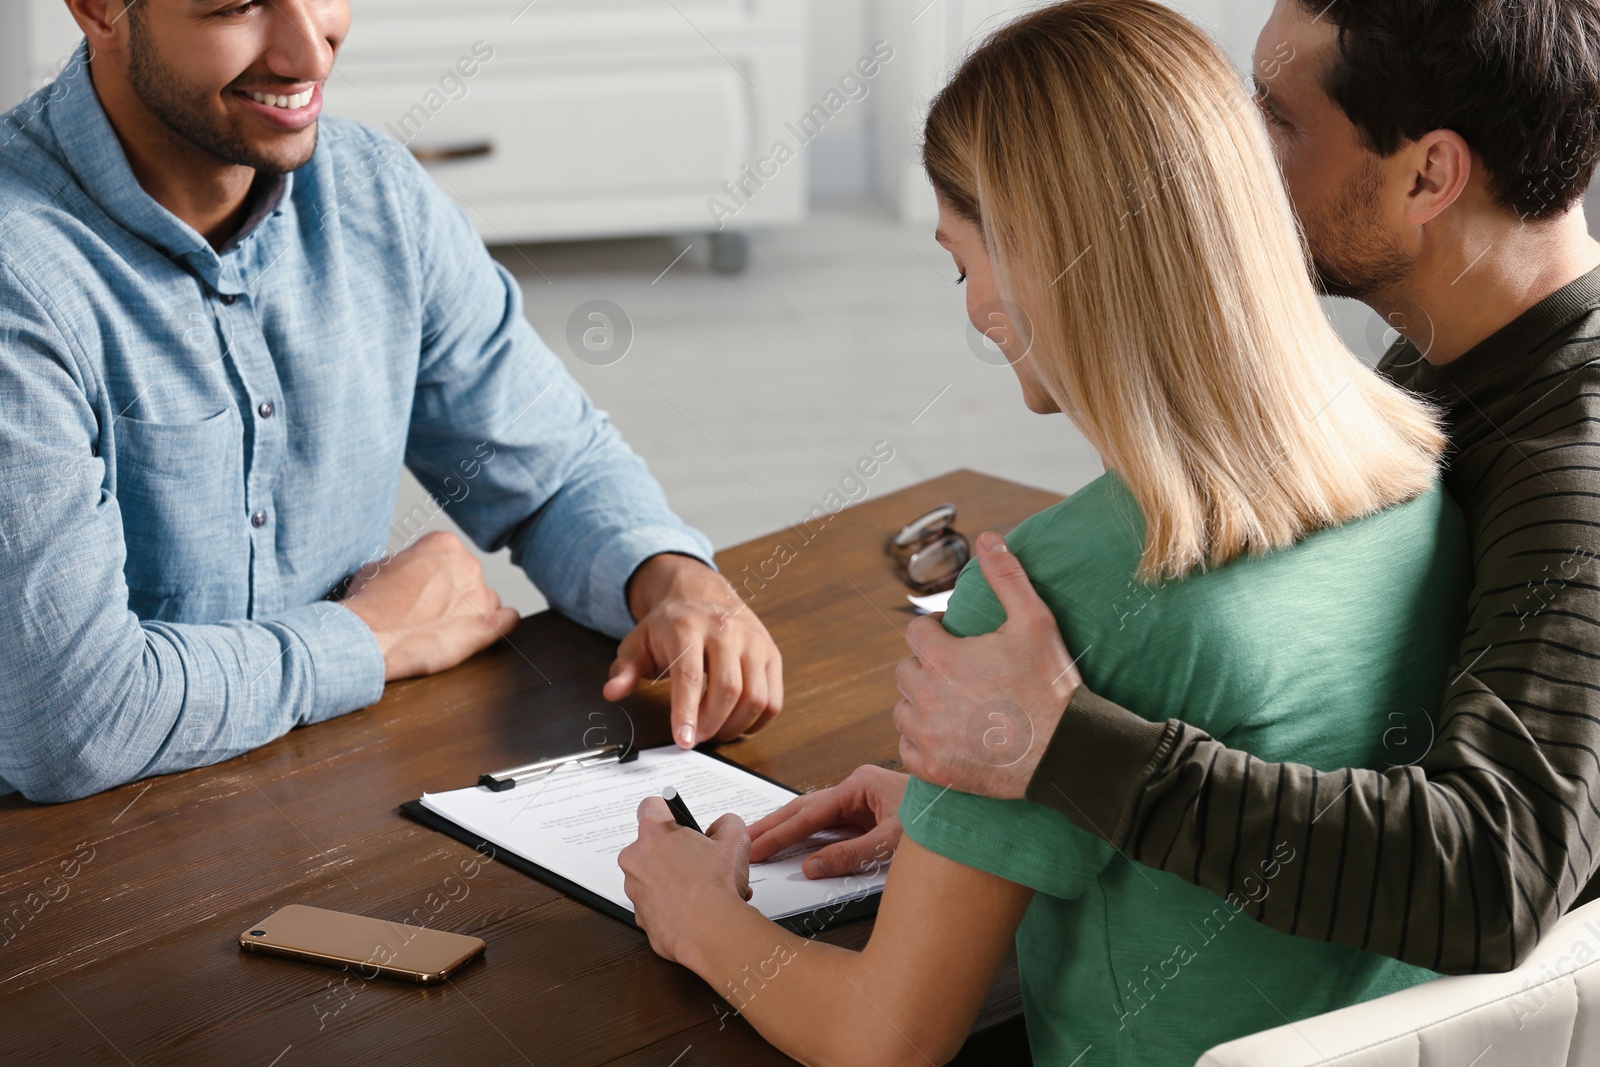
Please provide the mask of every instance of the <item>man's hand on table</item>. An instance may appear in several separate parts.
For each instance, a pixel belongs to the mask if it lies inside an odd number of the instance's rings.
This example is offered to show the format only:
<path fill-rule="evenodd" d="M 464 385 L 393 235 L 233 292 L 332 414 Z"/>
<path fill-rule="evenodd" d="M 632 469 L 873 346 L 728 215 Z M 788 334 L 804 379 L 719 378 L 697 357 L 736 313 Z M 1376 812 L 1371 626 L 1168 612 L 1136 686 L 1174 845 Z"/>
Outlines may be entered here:
<path fill-rule="evenodd" d="M 455 666 L 515 628 L 520 616 L 514 609 L 502 606 L 498 595 L 486 586 L 481 565 L 454 533 L 437 531 L 426 534 L 402 551 L 358 572 L 341 603 L 365 622 L 374 635 L 385 661 L 385 681 L 429 675 Z"/>
<path fill-rule="evenodd" d="M 900 755 L 907 772 L 926 781 L 965 792 L 1003 799 L 1021 798 L 1065 710 L 1082 682 L 1049 608 L 1037 594 L 1022 567 L 999 535 L 986 532 L 977 539 L 981 571 L 1006 612 L 1006 622 L 990 634 L 958 639 L 947 632 L 936 615 L 920 618 L 908 625 L 906 639 L 914 653 L 897 666 L 896 683 L 904 698 L 894 708 L 894 724 L 901 735 Z"/>
<path fill-rule="evenodd" d="M 644 561 L 629 580 L 627 590 L 629 607 L 638 624 L 622 641 L 602 695 L 609 701 L 622 700 L 642 681 L 671 675 L 671 719 L 673 739 L 685 749 L 706 740 L 726 741 L 761 729 L 782 710 L 782 658 L 764 626 L 723 577 L 699 560 L 677 554 L 661 554 Z"/>

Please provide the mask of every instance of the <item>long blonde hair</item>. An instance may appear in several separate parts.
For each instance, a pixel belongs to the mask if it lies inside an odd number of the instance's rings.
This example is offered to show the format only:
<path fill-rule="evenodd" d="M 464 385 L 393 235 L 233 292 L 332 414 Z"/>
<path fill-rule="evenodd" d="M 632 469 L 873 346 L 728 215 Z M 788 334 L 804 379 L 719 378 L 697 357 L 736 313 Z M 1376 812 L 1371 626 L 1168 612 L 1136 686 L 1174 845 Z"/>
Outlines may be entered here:
<path fill-rule="evenodd" d="M 1132 491 L 1147 531 L 1138 575 L 1153 582 L 1291 545 L 1318 528 L 1337 525 L 1414 497 L 1433 485 L 1445 440 L 1435 412 L 1360 363 L 1333 332 L 1309 281 L 1308 258 L 1259 115 L 1227 60 L 1198 28 L 1152 0 L 1068 0 L 1002 27 L 972 53 L 935 100 L 925 126 L 924 163 L 933 185 L 949 207 L 981 228 L 1002 297 L 1023 309 L 1032 322 L 1034 372 L 1062 411 L 1067 412 Z"/>

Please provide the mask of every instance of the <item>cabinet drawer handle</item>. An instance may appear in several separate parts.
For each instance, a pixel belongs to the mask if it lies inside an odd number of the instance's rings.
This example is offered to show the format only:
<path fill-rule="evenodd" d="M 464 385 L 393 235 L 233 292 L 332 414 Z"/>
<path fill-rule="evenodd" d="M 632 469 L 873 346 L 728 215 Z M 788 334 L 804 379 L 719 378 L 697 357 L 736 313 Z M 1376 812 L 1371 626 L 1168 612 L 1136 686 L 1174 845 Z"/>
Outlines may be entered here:
<path fill-rule="evenodd" d="M 420 163 L 427 164 L 490 156 L 494 152 L 494 145 L 490 140 L 456 146 L 437 148 L 410 148 L 413 155 Z"/>

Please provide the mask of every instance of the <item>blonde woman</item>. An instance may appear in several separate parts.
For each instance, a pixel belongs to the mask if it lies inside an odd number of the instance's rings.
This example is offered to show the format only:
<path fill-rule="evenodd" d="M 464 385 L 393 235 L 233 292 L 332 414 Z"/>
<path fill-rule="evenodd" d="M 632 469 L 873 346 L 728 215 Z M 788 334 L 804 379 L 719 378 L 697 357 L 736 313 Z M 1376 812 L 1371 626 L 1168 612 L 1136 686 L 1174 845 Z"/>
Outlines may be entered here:
<path fill-rule="evenodd" d="M 1468 574 L 1461 517 L 1437 482 L 1443 437 L 1432 413 L 1357 362 L 1327 325 L 1308 278 L 1306 257 L 1259 118 L 1226 60 L 1196 27 L 1150 0 L 1078 0 L 1036 12 L 1000 31 L 968 59 L 931 108 L 924 161 L 940 200 L 939 238 L 966 279 L 969 315 L 982 330 L 994 325 L 1032 412 L 1065 412 L 1099 450 L 1108 472 L 1067 501 L 1022 523 L 1009 541 L 1070 641 L 1093 690 L 1156 718 L 1181 717 L 1260 757 L 1328 768 L 1379 764 L 1395 714 L 1433 713 L 1460 632 Z M 865 767 L 839 786 L 800 799 L 756 825 L 758 859 L 861 806 L 895 810 L 905 829 L 868 947 L 857 953 L 798 938 L 769 923 L 743 900 L 750 843 L 742 823 L 727 815 L 705 837 L 678 827 L 659 798 L 640 806 L 640 838 L 621 855 L 627 890 L 656 951 L 695 970 L 777 1047 L 806 1063 L 941 1063 L 959 1049 L 1014 935 L 1034 1059 L 1059 1064 L 1188 1064 L 1215 1043 L 1426 981 L 1432 973 L 1344 946 L 1287 936 L 1237 916 L 1269 894 L 1297 891 L 1294 852 L 1232 856 L 1237 891 L 1225 901 L 1165 873 L 1137 867 L 1044 806 L 979 798 Z M 960 579 L 943 624 L 962 636 L 997 628 L 1005 615 L 976 568 Z M 1343 892 L 1368 891 L 1355 873 Z"/>

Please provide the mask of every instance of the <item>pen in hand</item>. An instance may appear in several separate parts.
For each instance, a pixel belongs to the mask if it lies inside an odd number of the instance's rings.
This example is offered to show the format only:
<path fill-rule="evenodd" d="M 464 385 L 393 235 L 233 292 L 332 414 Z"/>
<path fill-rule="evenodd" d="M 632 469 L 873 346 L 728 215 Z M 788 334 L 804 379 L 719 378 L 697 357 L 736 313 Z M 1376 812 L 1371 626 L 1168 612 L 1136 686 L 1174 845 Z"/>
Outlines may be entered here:
<path fill-rule="evenodd" d="M 675 788 L 667 785 L 662 791 L 662 795 L 673 815 L 678 825 L 685 827 L 699 833 L 704 833 L 687 806 Z"/>
<path fill-rule="evenodd" d="M 662 796 L 672 813 L 677 824 L 704 835 L 699 825 L 676 789 L 670 785 L 662 789 Z M 741 873 L 737 889 L 742 899 L 747 902 L 751 900 L 753 894 L 747 870 Z"/>

